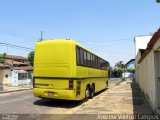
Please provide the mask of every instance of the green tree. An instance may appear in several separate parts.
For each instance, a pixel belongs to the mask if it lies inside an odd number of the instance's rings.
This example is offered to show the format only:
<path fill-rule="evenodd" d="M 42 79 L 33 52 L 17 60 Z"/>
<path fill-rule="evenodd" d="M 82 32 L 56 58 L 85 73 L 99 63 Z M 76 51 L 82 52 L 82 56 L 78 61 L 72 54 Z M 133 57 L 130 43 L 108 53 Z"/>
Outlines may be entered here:
<path fill-rule="evenodd" d="M 122 70 L 123 71 L 125 67 L 125 63 L 124 65 L 123 61 L 120 61 L 115 64 L 115 69 L 117 69 L 121 71 Z"/>
<path fill-rule="evenodd" d="M 157 3 L 160 3 L 160 0 L 156 0 Z"/>
<path fill-rule="evenodd" d="M 32 65 L 33 67 L 34 61 L 34 51 L 30 51 L 32 52 L 29 52 L 28 57 L 28 61 L 29 59 L 30 65 Z"/>
<path fill-rule="evenodd" d="M 7 54 L 6 53 L 2 53 L 4 54 L 0 55 L 0 63 L 5 63 L 5 58 Z"/>
<path fill-rule="evenodd" d="M 113 72 L 114 76 L 121 76 L 121 74 L 125 71 L 125 67 L 126 67 L 124 63 L 122 62 L 124 61 L 120 61 L 116 63 L 113 70 L 112 69 L 112 74 Z"/>
<path fill-rule="evenodd" d="M 126 71 L 129 72 L 133 73 L 134 74 L 135 73 L 135 69 L 133 68 L 127 68 Z"/>
<path fill-rule="evenodd" d="M 116 63 L 115 66 L 115 67 L 120 68 L 124 68 L 125 64 L 124 65 L 123 61 L 120 61 Z"/>

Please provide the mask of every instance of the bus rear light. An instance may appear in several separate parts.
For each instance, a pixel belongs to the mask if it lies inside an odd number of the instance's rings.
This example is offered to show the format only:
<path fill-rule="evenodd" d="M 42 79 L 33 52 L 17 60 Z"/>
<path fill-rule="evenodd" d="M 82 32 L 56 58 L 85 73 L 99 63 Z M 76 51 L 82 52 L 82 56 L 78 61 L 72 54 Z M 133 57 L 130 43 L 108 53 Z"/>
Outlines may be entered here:
<path fill-rule="evenodd" d="M 74 87 L 73 83 L 74 81 L 73 80 L 69 80 L 69 90 L 73 90 L 73 85 Z"/>

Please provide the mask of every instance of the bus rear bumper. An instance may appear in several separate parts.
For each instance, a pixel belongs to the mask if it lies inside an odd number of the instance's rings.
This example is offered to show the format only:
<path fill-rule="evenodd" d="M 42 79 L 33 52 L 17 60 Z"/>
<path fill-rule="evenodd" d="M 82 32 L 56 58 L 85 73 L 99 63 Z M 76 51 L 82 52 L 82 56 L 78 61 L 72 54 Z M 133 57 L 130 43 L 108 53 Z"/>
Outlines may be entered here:
<path fill-rule="evenodd" d="M 80 99 L 76 97 L 75 90 L 61 90 L 49 89 L 35 88 L 33 89 L 34 95 L 34 96 L 42 98 L 58 99 L 69 100 L 80 100 Z"/>

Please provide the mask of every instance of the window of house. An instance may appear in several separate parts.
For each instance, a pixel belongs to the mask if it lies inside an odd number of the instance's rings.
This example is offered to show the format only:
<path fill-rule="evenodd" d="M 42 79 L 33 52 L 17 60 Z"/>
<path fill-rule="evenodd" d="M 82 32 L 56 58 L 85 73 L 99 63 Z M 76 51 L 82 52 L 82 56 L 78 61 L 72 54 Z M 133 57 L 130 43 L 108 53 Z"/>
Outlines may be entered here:
<path fill-rule="evenodd" d="M 5 74 L 5 78 L 8 78 L 8 74 Z"/>
<path fill-rule="evenodd" d="M 18 80 L 27 80 L 27 73 L 18 73 Z"/>

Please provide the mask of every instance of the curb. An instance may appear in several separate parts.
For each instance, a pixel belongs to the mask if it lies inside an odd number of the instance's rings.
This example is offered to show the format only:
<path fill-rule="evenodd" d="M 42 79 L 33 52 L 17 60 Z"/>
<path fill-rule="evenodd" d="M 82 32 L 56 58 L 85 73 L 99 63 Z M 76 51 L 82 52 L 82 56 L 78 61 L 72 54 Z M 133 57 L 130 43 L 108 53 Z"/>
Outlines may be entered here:
<path fill-rule="evenodd" d="M 7 91 L 0 91 L 0 94 L 8 93 L 13 92 L 21 91 L 30 90 L 34 88 L 23 88 L 25 89 L 20 89 Z"/>

